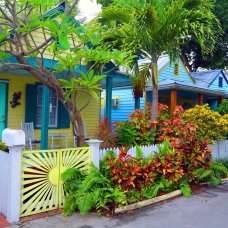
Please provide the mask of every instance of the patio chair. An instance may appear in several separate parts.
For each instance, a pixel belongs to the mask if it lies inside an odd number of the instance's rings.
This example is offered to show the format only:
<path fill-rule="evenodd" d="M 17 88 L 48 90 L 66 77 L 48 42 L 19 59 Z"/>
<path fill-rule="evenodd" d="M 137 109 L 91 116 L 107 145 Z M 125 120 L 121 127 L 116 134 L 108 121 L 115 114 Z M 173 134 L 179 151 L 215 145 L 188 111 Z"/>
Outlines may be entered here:
<path fill-rule="evenodd" d="M 21 123 L 21 129 L 24 131 L 25 135 L 25 147 L 29 147 L 31 151 L 32 149 L 33 151 L 33 146 L 35 146 L 40 145 L 41 141 L 35 139 L 34 128 L 33 122 L 29 122 L 27 123 Z"/>

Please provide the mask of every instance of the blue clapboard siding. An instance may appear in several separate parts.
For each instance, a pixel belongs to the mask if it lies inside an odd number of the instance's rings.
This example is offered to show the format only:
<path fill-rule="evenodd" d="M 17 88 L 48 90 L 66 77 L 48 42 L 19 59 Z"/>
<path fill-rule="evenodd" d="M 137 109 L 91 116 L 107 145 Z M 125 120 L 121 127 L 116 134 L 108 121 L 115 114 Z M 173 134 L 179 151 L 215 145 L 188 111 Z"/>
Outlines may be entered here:
<path fill-rule="evenodd" d="M 112 122 L 128 120 L 128 116 L 134 111 L 134 103 L 135 103 L 133 94 L 132 93 L 132 88 L 128 87 L 129 88 L 124 87 L 126 88 L 113 88 L 112 95 L 113 97 L 118 96 L 119 96 L 120 100 L 120 104 L 119 108 L 112 108 Z M 162 69 L 160 74 L 159 75 L 159 82 L 165 79 L 171 79 L 177 81 L 185 82 L 194 84 L 193 83 L 193 82 L 181 63 L 180 62 L 179 74 L 178 76 L 174 76 L 174 64 L 168 65 Z M 147 92 L 147 101 L 151 102 L 152 100 L 152 94 L 151 92 Z M 140 98 L 140 109 L 144 110 L 144 98 Z M 171 92 L 168 90 L 164 91 L 162 91 L 162 94 L 168 94 Z M 193 99 L 195 100 L 196 98 L 193 94 Z"/>
<path fill-rule="evenodd" d="M 179 65 L 179 74 L 178 76 L 174 76 L 174 64 L 169 65 L 163 70 L 162 71 L 159 75 L 159 82 L 162 81 L 166 79 L 171 79 L 177 81 L 179 81 L 187 83 L 192 83 L 193 85 L 193 82 L 191 78 L 187 72 L 184 68 L 181 62 Z"/>
<path fill-rule="evenodd" d="M 210 84 L 208 88 L 215 90 L 226 91 L 227 93 L 228 89 L 228 83 L 223 73 L 221 72 L 220 72 L 213 82 Z M 222 77 L 223 79 L 223 87 L 219 87 L 219 78 Z"/>
<path fill-rule="evenodd" d="M 112 108 L 112 122 L 128 120 L 128 116 L 134 111 L 134 103 L 135 105 L 134 97 L 132 93 L 132 88 L 113 88 L 112 95 L 112 97 L 119 96 L 120 100 L 120 104 L 118 108 Z M 141 98 L 140 101 L 140 108 L 143 109 L 144 103 L 143 98 Z"/>

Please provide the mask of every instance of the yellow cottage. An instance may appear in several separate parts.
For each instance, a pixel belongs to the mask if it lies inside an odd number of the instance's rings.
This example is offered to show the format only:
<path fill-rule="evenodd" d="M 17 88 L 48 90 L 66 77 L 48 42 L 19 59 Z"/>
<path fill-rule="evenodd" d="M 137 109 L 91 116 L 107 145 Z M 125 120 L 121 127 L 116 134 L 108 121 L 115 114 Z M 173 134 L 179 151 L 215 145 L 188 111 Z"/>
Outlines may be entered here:
<path fill-rule="evenodd" d="M 2 136 L 2 132 L 4 128 L 21 129 L 21 123 L 33 122 L 36 138 L 41 139 L 41 119 L 42 97 L 42 86 L 32 75 L 13 64 L 9 65 L 0 66 L 0 140 Z M 49 148 L 56 147 L 71 147 L 74 145 L 73 138 L 73 133 L 70 122 L 68 112 L 64 106 L 53 92 L 50 92 L 49 111 L 49 119 L 48 134 Z M 97 128 L 99 123 L 100 113 L 100 102 L 92 99 L 88 106 L 82 111 L 82 116 L 86 131 L 86 136 L 91 137 Z M 43 38 L 40 34 L 39 29 L 34 30 L 34 35 L 37 39 L 37 45 L 43 42 Z M 46 63 L 47 65 L 52 57 L 51 53 L 45 52 Z M 79 105 L 85 103 L 86 97 L 81 97 L 79 101 Z M 60 11 L 62 10 L 61 5 L 59 5 L 53 10 Z M 17 62 L 14 58 L 10 58 L 10 63 L 15 63 Z M 4 43 L 0 48 L 0 50 L 4 50 Z"/>

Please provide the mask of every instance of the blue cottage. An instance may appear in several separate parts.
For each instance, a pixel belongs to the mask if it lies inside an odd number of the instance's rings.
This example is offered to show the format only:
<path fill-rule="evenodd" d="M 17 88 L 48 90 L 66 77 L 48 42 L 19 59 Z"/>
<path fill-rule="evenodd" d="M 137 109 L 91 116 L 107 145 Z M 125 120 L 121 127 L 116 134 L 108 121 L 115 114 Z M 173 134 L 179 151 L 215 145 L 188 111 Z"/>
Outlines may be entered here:
<path fill-rule="evenodd" d="M 159 79 L 159 102 L 168 105 L 172 113 L 176 105 L 179 105 L 186 109 L 193 107 L 197 104 L 200 105 L 207 103 L 215 110 L 220 102 L 221 103 L 223 98 L 228 98 L 228 82 L 222 70 L 195 72 L 190 74 L 180 58 L 178 62 L 170 64 L 169 56 L 165 55 L 160 57 L 158 61 Z M 133 94 L 133 89 L 130 80 L 123 85 L 113 85 L 112 92 L 111 122 L 127 120 L 130 113 L 132 113 L 135 108 L 135 100 Z M 145 102 L 152 102 L 152 86 L 149 82 L 144 97 L 140 99 L 140 109 L 144 109 Z M 104 116 L 105 110 L 105 91 L 103 91 L 102 98 L 101 115 Z M 124 69 L 121 69 L 114 73 L 125 75 L 126 73 Z M 138 60 L 144 62 L 147 60 Z"/>

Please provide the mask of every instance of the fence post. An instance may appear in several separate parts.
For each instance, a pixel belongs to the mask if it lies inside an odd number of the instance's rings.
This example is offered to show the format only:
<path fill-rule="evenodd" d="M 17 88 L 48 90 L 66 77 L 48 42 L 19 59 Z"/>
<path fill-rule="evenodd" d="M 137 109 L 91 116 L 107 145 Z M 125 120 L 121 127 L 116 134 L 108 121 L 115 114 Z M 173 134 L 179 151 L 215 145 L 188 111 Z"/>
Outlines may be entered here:
<path fill-rule="evenodd" d="M 9 150 L 9 171 L 8 176 L 5 178 L 9 178 L 8 183 L 8 189 L 7 210 L 5 215 L 10 223 L 18 222 L 20 218 L 20 199 L 21 177 L 21 159 L 22 151 L 24 147 L 25 143 L 25 135 L 23 131 L 21 130 L 17 130 L 5 129 L 2 134 L 2 141 L 8 146 Z"/>
<path fill-rule="evenodd" d="M 99 157 L 100 155 L 99 151 L 99 147 L 102 142 L 103 141 L 95 139 L 92 139 L 85 141 L 89 146 L 90 148 L 91 158 L 91 163 L 92 161 L 94 165 L 99 169 L 99 164 L 100 159 Z"/>

